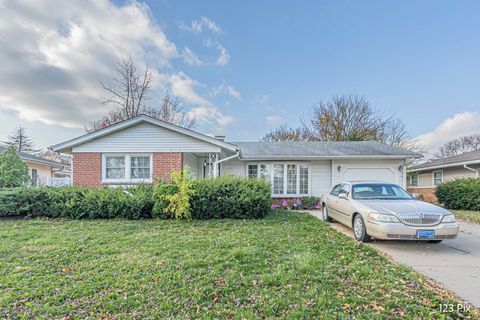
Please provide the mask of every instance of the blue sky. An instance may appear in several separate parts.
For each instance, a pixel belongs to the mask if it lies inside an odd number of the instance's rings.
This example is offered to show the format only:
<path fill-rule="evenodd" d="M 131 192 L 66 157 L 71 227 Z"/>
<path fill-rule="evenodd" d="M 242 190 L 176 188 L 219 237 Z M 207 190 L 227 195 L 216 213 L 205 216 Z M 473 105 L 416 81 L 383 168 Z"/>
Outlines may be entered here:
<path fill-rule="evenodd" d="M 10 27 L 0 26 L 0 42 L 21 43 L 32 37 L 34 45 L 19 45 L 16 54 L 0 52 L 0 57 L 7 57 L 20 67 L 8 71 L 9 79 L 18 80 L 0 91 L 0 135 L 5 136 L 15 125 L 24 124 L 40 146 L 50 145 L 82 133 L 81 124 L 93 119 L 103 112 L 93 85 L 81 85 L 96 77 L 108 80 L 110 63 L 119 55 L 132 55 L 138 62 L 151 64 L 158 73 L 158 92 L 169 91 L 180 96 L 198 119 L 198 130 L 205 133 L 224 134 L 231 140 L 256 140 L 281 123 L 297 125 L 301 117 L 307 117 L 312 105 L 335 94 L 354 93 L 367 96 L 377 107 L 395 114 L 405 122 L 413 137 L 420 137 L 431 151 L 452 137 L 480 132 L 480 97 L 477 93 L 480 83 L 480 36 L 479 2 L 470 1 L 148 1 L 144 3 L 93 1 L 88 5 L 79 2 L 68 7 L 51 4 L 47 1 L 14 5 L 0 0 L 0 18 L 9 19 Z M 31 34 L 22 29 L 22 20 L 39 27 L 41 33 Z M 31 80 L 33 88 L 40 82 L 42 87 L 35 90 L 35 98 L 26 97 L 28 90 L 23 84 Z M 21 50 L 25 50 L 38 61 L 23 67 Z M 61 86 L 63 91 L 49 92 L 49 86 Z M 55 15 L 45 11 L 46 7 L 55 8 Z M 71 58 L 75 52 L 84 52 L 80 57 Z M 35 44 L 43 57 L 35 55 Z M 131 19 L 135 22 L 122 23 L 121 19 Z M 25 80 L 26 75 L 33 74 L 32 79 Z M 37 67 L 43 64 L 54 69 Z M 23 91 L 17 94 L 11 87 Z"/>

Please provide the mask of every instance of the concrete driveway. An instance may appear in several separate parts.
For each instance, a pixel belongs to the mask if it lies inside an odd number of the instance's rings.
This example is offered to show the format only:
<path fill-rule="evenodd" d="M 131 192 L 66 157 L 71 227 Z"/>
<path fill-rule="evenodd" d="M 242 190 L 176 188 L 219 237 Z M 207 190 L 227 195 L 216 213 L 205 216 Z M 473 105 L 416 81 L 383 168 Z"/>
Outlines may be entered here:
<path fill-rule="evenodd" d="M 478 308 L 480 308 L 480 225 L 464 222 L 460 222 L 460 234 L 456 239 L 446 240 L 439 244 L 411 241 L 391 241 L 376 240 L 368 244 L 396 260 L 411 267 L 415 270 L 438 282 L 446 288 L 451 290 L 459 297 L 468 301 Z M 335 229 L 353 238 L 353 234 L 352 230 L 336 222 L 330 224 Z M 320 219 L 320 211 L 310 211 L 309 213 Z"/>

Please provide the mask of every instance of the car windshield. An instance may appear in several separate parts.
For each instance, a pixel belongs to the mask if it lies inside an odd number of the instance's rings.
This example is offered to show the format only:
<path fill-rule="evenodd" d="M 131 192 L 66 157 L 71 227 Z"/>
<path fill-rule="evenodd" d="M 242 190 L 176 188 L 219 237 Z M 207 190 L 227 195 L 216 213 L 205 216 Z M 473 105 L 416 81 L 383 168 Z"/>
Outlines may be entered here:
<path fill-rule="evenodd" d="M 353 199 L 362 200 L 413 200 L 413 197 L 409 193 L 399 186 L 394 184 L 358 184 L 352 186 L 352 193 Z"/>

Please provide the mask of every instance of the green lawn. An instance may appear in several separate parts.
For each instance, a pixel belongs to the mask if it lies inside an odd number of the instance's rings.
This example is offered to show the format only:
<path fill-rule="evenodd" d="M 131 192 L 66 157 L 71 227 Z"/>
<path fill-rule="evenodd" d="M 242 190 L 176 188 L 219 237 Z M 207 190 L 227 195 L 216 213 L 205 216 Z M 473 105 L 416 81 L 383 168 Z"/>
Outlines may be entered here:
<path fill-rule="evenodd" d="M 455 215 L 456 218 L 468 221 L 469 222 L 480 224 L 480 211 L 476 211 L 458 210 L 452 210 L 452 211 Z"/>
<path fill-rule="evenodd" d="M 356 317 L 362 319 L 387 318 L 442 318 L 446 314 L 439 314 L 439 303 L 453 302 L 446 293 L 439 293 L 426 281 L 408 268 L 391 263 L 372 248 L 356 244 L 353 240 L 335 231 L 322 222 L 305 214 L 276 213 L 262 220 L 238 221 L 165 221 L 155 220 L 145 221 L 105 220 L 83 221 L 47 220 L 0 220 L 0 314 L 5 318 L 31 319 L 72 317 L 80 319 L 106 317 L 110 319 L 199 318 L 311 318 L 318 317 L 335 319 Z"/>

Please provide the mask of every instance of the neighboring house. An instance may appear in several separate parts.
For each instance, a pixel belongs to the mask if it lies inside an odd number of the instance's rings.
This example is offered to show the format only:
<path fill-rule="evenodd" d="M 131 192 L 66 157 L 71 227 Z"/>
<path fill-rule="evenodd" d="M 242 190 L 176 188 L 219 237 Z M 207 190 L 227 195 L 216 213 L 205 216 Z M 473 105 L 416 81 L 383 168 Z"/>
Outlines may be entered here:
<path fill-rule="evenodd" d="M 480 151 L 473 151 L 442 159 L 432 160 L 425 163 L 413 166 L 408 169 L 409 174 L 408 185 L 408 190 L 412 193 L 416 193 L 422 195 L 424 200 L 430 202 L 437 202 L 437 199 L 435 195 L 435 190 L 437 186 L 445 181 L 452 180 L 458 178 L 479 178 L 480 174 Z"/>
<path fill-rule="evenodd" d="M 16 151 L 17 154 L 27 165 L 30 178 L 30 184 L 34 186 L 50 184 L 51 178 L 59 177 L 63 177 L 66 171 L 64 164 L 37 156 L 29 153 Z M 4 146 L 0 146 L 0 154 L 8 148 Z"/>
<path fill-rule="evenodd" d="M 173 171 L 189 166 L 193 177 L 200 178 L 229 175 L 254 178 L 264 178 L 272 182 L 272 196 L 280 198 L 296 197 L 308 195 L 318 196 L 327 191 L 335 184 L 343 180 L 360 180 L 364 179 L 386 181 L 406 186 L 406 159 L 420 157 L 421 155 L 373 141 L 353 142 L 225 142 L 222 137 L 215 138 L 142 115 L 50 147 L 54 151 L 73 155 L 73 184 L 90 187 L 129 185 L 141 183 L 151 183 L 159 179 L 168 179 Z"/>

